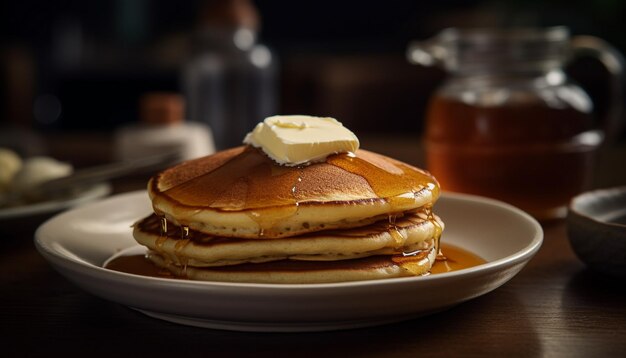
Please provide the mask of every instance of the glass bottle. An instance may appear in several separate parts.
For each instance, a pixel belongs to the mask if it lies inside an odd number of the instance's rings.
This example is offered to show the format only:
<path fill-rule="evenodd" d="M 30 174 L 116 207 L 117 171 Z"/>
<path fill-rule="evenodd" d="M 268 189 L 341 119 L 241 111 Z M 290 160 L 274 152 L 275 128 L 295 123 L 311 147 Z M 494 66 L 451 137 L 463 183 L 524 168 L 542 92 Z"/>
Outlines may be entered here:
<path fill-rule="evenodd" d="M 424 65 L 442 64 L 450 76 L 430 100 L 426 116 L 424 141 L 427 167 L 439 180 L 444 190 L 482 195 L 506 201 L 523 209 L 540 219 L 548 219 L 563 216 L 569 199 L 590 186 L 594 153 L 607 135 L 612 135 L 619 126 L 621 110 L 621 79 L 622 63 L 620 54 L 601 40 L 587 36 L 571 38 L 565 26 L 541 29 L 447 29 L 432 39 L 410 45 L 408 55 L 412 62 Z M 611 83 L 614 99 L 609 114 L 600 125 L 594 121 L 592 102 L 583 89 L 569 79 L 563 69 L 568 60 L 585 52 L 597 56 L 614 76 Z"/>
<path fill-rule="evenodd" d="M 201 11 L 200 24 L 194 39 L 194 55 L 183 67 L 182 84 L 188 103 L 188 111 L 191 120 L 204 123 L 210 126 L 218 150 L 240 145 L 244 137 L 258 122 L 275 113 L 276 101 L 276 80 L 277 74 L 274 55 L 266 46 L 257 43 L 258 14 L 252 4 L 246 0 L 232 0 L 230 1 L 209 1 Z"/>

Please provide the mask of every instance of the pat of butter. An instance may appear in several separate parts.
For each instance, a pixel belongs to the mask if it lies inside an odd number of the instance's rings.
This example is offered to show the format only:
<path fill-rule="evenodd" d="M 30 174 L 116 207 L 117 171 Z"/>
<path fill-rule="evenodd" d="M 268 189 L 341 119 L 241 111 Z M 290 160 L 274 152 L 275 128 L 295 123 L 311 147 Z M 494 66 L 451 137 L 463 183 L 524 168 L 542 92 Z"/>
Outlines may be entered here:
<path fill-rule="evenodd" d="M 275 116 L 267 118 L 256 126 L 252 132 L 248 133 L 244 140 L 244 143 L 260 148 L 273 160 L 282 165 L 293 166 L 325 160 L 330 155 L 339 153 L 354 152 L 359 148 L 358 138 L 334 118 L 326 117 L 318 117 L 299 115 L 292 115 L 288 116 Z"/>

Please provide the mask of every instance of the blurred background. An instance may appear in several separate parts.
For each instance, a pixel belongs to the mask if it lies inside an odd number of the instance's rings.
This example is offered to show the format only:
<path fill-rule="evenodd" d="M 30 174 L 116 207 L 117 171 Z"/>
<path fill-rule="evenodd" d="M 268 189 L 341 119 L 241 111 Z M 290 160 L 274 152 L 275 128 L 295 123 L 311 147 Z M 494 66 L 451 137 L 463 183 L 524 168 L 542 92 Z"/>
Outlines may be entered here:
<path fill-rule="evenodd" d="M 428 2 L 401 0 L 391 2 L 375 1 L 209 1 L 121 0 L 99 1 L 42 1 L 22 0 L 3 2 L 0 12 L 2 39 L 0 46 L 0 138 L 5 146 L 17 147 L 22 156 L 44 151 L 63 158 L 71 156 L 75 165 L 81 166 L 105 160 L 111 155 L 111 146 L 103 145 L 121 128 L 142 119 L 140 100 L 147 92 L 179 93 L 186 102 L 182 116 L 189 119 L 198 108 L 188 94 L 191 87 L 199 85 L 210 99 L 228 92 L 192 82 L 193 71 L 223 71 L 227 82 L 247 81 L 245 89 L 231 88 L 233 98 L 233 108 L 246 108 L 244 127 L 247 132 L 264 114 L 306 114 L 336 117 L 360 136 L 403 134 L 419 140 L 423 127 L 423 119 L 429 97 L 445 77 L 443 70 L 412 65 L 406 59 L 407 44 L 412 40 L 427 39 L 447 27 L 567 25 L 573 34 L 596 35 L 626 53 L 625 22 L 626 2 L 614 0 L 590 1 L 472 1 L 448 0 Z M 242 64 L 236 59 L 228 60 L 236 69 L 206 68 L 194 64 L 202 50 L 220 41 L 222 29 L 233 27 L 250 30 L 235 37 L 236 46 L 247 54 L 248 63 Z M 581 60 L 566 69 L 585 88 L 601 114 L 606 99 L 605 70 L 594 61 Z M 221 123 L 209 123 L 215 135 Z M 84 145 L 95 147 L 81 155 Z M 231 144 L 218 140 L 218 148 Z M 212 49 L 218 52 L 223 50 L 216 44 Z M 206 29 L 219 29 L 211 35 Z"/>

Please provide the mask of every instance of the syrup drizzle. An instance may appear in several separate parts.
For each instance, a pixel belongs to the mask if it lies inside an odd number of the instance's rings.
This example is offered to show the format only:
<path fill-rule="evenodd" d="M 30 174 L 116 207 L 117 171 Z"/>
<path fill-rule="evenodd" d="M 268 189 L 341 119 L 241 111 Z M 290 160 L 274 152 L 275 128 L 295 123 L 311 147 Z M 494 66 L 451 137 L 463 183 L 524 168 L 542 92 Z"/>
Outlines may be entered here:
<path fill-rule="evenodd" d="M 393 239 L 394 240 L 395 248 L 400 248 L 404 246 L 408 237 L 404 234 L 403 236 L 401 229 L 396 225 L 396 221 L 397 215 L 389 215 L 388 219 L 389 223 L 387 230 Z"/>
<path fill-rule="evenodd" d="M 428 256 L 432 249 L 428 249 L 426 250 L 419 250 L 415 251 L 410 254 L 403 253 L 402 255 L 394 255 L 391 257 L 391 261 L 400 266 L 414 275 L 421 275 L 428 274 L 428 266 L 425 265 L 426 260 L 428 260 Z"/>
<path fill-rule="evenodd" d="M 167 234 L 166 234 L 158 237 L 155 242 L 155 248 L 158 252 L 162 253 L 164 252 L 163 247 L 163 246 L 167 240 L 168 239 Z"/>
<path fill-rule="evenodd" d="M 190 243 L 191 239 L 188 237 L 188 228 L 183 227 L 181 231 L 181 239 L 176 241 L 174 248 L 174 254 L 178 262 L 183 268 L 182 272 L 183 276 L 186 276 L 188 263 L 189 260 L 183 251 L 186 246 Z M 184 234 L 186 231 L 187 235 Z M 187 230 L 183 230 L 186 228 Z"/>
<path fill-rule="evenodd" d="M 453 261 L 449 262 L 447 257 L 443 255 L 439 246 L 439 241 L 441 233 L 441 227 L 432 213 L 430 205 L 419 214 L 420 218 L 413 218 L 402 213 L 388 216 L 388 221 L 371 224 L 362 232 L 351 230 L 353 236 L 366 236 L 372 233 L 368 230 L 379 232 L 386 229 L 396 241 L 396 248 L 401 249 L 405 244 L 407 238 L 401 233 L 407 225 L 418 223 L 422 220 L 427 220 L 433 225 L 435 246 L 426 249 L 421 249 L 408 252 L 402 252 L 389 256 L 389 260 L 415 275 L 424 275 L 425 266 L 424 261 L 433 250 L 438 253 L 436 261 L 447 267 L 446 271 L 450 271 L 450 265 L 457 264 Z M 180 236 L 168 234 L 168 221 L 164 218 L 153 215 L 139 224 L 144 231 L 161 233 L 157 241 L 163 241 L 168 237 L 175 240 L 173 257 L 167 256 L 161 248 L 157 250 L 168 263 L 182 266 L 182 276 L 186 276 L 189 260 L 183 251 L 191 241 L 200 244 L 220 239 L 191 230 L 186 226 L 171 225 L 170 231 L 179 232 Z M 162 243 L 157 243 L 159 248 Z M 402 220 L 398 221 L 399 216 Z"/>
<path fill-rule="evenodd" d="M 259 236 L 264 236 L 270 232 L 275 224 L 297 213 L 302 200 L 315 200 L 314 196 L 304 197 L 299 188 L 307 178 L 307 172 L 320 165 L 330 165 L 360 177 L 367 182 L 376 196 L 388 203 L 391 212 L 399 212 L 415 203 L 418 193 L 423 190 L 431 190 L 433 199 L 439 196 L 438 185 L 434 178 L 427 173 L 409 165 L 364 151 L 331 155 L 322 163 L 315 163 L 296 169 L 278 165 L 256 148 L 246 147 L 242 152 L 236 155 L 214 170 L 199 175 L 170 188 L 163 193 L 169 198 L 183 205 L 200 208 L 209 207 L 216 210 L 229 211 L 244 211 L 259 227 Z M 320 186 L 333 186 L 332 182 L 320 182 Z M 397 234 L 392 234 L 400 240 Z"/>
<path fill-rule="evenodd" d="M 148 276 L 177 279 L 186 279 L 187 277 L 175 276 L 168 271 L 159 268 L 146 258 L 145 255 L 132 255 L 130 256 L 120 256 L 108 262 L 106 268 L 109 269 L 134 274 Z M 446 261 L 441 261 L 437 260 L 431 268 L 430 274 L 438 274 L 476 266 L 487 262 L 478 256 L 468 251 L 451 245 L 443 244 L 441 249 L 447 253 L 447 257 Z M 385 259 L 381 264 L 385 264 L 391 259 Z M 354 259 L 355 263 L 368 258 L 365 259 Z M 351 267 L 356 263 L 347 264 Z M 401 255 L 397 255 L 395 261 Z"/>
<path fill-rule="evenodd" d="M 441 249 L 440 241 L 443 230 L 442 226 L 437 219 L 436 219 L 432 210 L 432 204 L 425 206 L 425 210 L 427 214 L 427 220 L 432 223 L 435 229 L 434 237 L 435 239 L 435 248 L 437 253 L 437 257 L 441 256 L 443 257 Z"/>
<path fill-rule="evenodd" d="M 160 220 L 161 236 L 167 235 L 168 223 L 166 218 L 165 217 L 161 217 Z"/>
<path fill-rule="evenodd" d="M 407 270 L 415 274 L 420 270 L 419 262 L 425 258 L 430 250 L 415 250 L 417 251 L 405 252 L 400 255 L 396 256 L 391 259 Z M 432 210 L 432 203 L 423 207 L 426 214 L 426 219 L 433 225 L 434 229 L 433 237 L 435 241 L 434 249 L 436 253 L 435 261 L 445 261 L 448 259 L 443 254 L 440 241 L 443 229 L 441 225 L 435 216 Z"/>

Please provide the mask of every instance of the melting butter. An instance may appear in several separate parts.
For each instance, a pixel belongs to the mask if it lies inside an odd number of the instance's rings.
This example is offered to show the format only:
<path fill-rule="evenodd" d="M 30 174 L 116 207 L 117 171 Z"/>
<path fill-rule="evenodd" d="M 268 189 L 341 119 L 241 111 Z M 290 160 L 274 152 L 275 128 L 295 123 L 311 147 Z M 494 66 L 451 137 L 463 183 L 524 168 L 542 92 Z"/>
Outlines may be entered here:
<path fill-rule="evenodd" d="M 340 153 L 354 153 L 359 147 L 359 140 L 353 133 L 334 118 L 326 117 L 318 117 L 299 115 L 290 115 L 288 116 L 277 116 L 269 117 L 255 127 L 244 139 L 244 143 L 262 149 L 268 156 L 281 165 L 294 166 L 323 161 L 330 155 Z"/>

